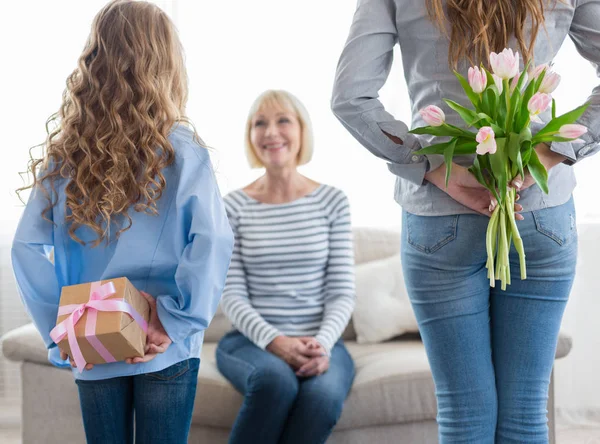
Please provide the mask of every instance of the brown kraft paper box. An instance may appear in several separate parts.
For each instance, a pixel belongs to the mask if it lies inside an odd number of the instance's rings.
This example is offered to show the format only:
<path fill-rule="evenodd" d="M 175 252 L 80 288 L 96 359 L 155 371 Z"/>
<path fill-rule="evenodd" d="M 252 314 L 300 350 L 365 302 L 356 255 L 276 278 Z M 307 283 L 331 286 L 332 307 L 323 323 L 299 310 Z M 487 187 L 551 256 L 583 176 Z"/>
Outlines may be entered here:
<path fill-rule="evenodd" d="M 107 312 L 97 311 L 96 336 L 117 361 L 123 361 L 127 358 L 144 357 L 144 348 L 146 344 L 146 334 L 140 326 L 132 318 L 129 314 L 122 312 Z M 122 277 L 100 281 L 102 285 L 112 281 L 117 292 L 104 300 L 123 300 L 128 303 L 148 322 L 149 318 L 149 304 L 127 278 Z M 80 349 L 86 362 L 93 364 L 101 364 L 106 362 L 85 338 L 85 330 L 88 314 L 87 310 L 75 326 L 75 332 Z M 90 295 L 91 282 L 82 284 L 63 287 L 61 293 L 60 306 L 72 304 L 82 304 L 88 302 Z M 67 336 L 57 345 L 72 357 Z M 57 317 L 57 325 L 65 319 L 70 315 L 63 315 Z"/>

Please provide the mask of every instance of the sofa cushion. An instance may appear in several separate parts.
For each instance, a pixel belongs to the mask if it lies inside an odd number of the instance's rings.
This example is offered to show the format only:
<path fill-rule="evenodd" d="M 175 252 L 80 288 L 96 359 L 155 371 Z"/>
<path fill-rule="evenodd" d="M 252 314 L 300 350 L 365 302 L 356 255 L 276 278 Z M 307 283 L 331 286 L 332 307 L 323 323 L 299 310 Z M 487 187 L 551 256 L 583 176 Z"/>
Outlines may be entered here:
<path fill-rule="evenodd" d="M 406 289 L 401 264 L 400 253 L 383 259 L 367 262 L 356 266 L 356 305 L 352 317 L 357 336 L 356 341 L 361 344 L 377 343 L 394 338 L 408 332 L 418 332 L 418 325 Z"/>
<path fill-rule="evenodd" d="M 396 341 L 373 345 L 361 345 L 351 341 L 346 344 L 355 361 L 356 375 L 352 390 L 346 402 L 342 416 L 336 430 L 387 424 L 394 424 L 420 420 L 435 419 L 436 411 L 436 403 L 433 383 L 423 345 L 420 341 Z M 218 371 L 215 357 L 216 343 L 206 343 L 203 349 L 196 401 L 193 417 L 193 424 L 221 428 L 231 428 L 242 402 L 243 398 Z"/>

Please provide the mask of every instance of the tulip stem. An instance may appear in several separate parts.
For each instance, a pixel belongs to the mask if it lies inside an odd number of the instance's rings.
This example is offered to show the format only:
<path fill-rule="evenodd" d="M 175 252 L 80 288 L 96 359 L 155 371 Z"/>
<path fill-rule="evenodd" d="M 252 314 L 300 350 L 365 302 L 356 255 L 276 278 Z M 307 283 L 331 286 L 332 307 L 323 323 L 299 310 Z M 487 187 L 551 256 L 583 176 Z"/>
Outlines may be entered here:
<path fill-rule="evenodd" d="M 486 236 L 486 248 L 488 256 L 486 267 L 488 270 L 488 277 L 490 281 L 490 286 L 495 288 L 495 278 L 494 261 L 496 256 L 497 236 L 498 219 L 500 208 L 498 205 L 493 212 L 489 222 L 487 231 Z"/>

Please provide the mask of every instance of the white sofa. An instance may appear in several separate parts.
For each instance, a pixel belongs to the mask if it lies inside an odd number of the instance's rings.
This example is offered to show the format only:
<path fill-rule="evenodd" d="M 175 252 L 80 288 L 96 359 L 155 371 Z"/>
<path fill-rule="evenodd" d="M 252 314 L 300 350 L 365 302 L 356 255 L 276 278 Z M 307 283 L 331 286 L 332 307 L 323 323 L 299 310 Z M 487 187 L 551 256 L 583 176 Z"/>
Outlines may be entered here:
<path fill-rule="evenodd" d="M 423 345 L 415 335 L 379 344 L 363 345 L 356 343 L 352 323 L 345 332 L 346 344 L 356 363 L 356 377 L 341 418 L 329 442 L 333 444 L 432 444 L 437 442 L 436 409 L 434 386 Z M 76 387 L 70 371 L 54 368 L 48 364 L 46 350 L 36 330 L 29 324 L 6 334 L 2 339 L 3 354 L 10 360 L 21 362 L 22 391 L 23 444 L 44 443 L 85 443 Z M 243 398 L 218 372 L 215 362 L 216 342 L 231 327 L 223 314 L 217 314 L 206 334 L 202 355 L 197 394 L 189 443 L 226 444 L 228 435 Z M 360 228 L 354 231 L 356 264 L 388 257 L 398 253 L 400 245 L 399 232 Z M 567 355 L 572 347 L 569 336 L 561 335 L 555 357 L 561 358 Z M 553 385 L 551 385 L 549 408 L 550 440 L 554 443 L 554 426 Z"/>

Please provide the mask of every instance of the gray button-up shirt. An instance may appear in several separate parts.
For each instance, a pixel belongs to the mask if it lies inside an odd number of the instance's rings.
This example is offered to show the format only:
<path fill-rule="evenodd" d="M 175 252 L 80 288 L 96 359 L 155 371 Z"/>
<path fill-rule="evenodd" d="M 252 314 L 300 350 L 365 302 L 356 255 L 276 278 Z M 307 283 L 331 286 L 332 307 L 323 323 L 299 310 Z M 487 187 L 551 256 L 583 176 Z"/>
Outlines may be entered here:
<path fill-rule="evenodd" d="M 378 92 L 387 80 L 392 63 L 394 45 L 399 42 L 412 110 L 412 127 L 425 126 L 417 110 L 433 103 L 445 109 L 448 123 L 465 127 L 464 123 L 457 114 L 441 103 L 444 97 L 467 106 L 471 105 L 448 64 L 448 40 L 429 19 L 424 1 L 404 0 L 359 0 L 347 42 L 338 64 L 332 100 L 332 111 L 358 141 L 378 157 L 387 161 L 389 170 L 397 176 L 395 198 L 404 209 L 417 215 L 448 215 L 474 212 L 452 199 L 449 195 L 424 179 L 425 172 L 440 166 L 444 162 L 441 155 L 417 156 L 413 152 L 432 143 L 434 136 L 416 136 L 408 133 L 408 126 L 389 114 L 378 99 Z M 534 65 L 552 62 L 567 35 L 573 40 L 579 53 L 593 64 L 600 75 L 600 0 L 569 0 L 547 7 L 545 15 L 546 32 L 541 27 L 534 49 Z M 578 122 L 588 128 L 588 133 L 583 136 L 584 143 L 553 143 L 550 148 L 568 159 L 555 167 L 549 173 L 549 195 L 544 194 L 537 185 L 523 191 L 520 202 L 527 211 L 560 205 L 569 199 L 576 183 L 571 164 L 600 151 L 600 85 L 593 90 L 588 100 L 591 104 Z M 462 166 L 471 166 L 474 155 L 457 157 L 454 161 Z M 383 131 L 401 138 L 405 144 L 399 145 L 390 140 Z M 458 71 L 466 76 L 469 64 L 465 61 L 458 64 Z M 548 112 L 540 116 L 546 123 L 551 117 Z M 518 46 L 513 38 L 509 45 L 517 51 Z M 532 129 L 535 134 L 543 125 L 534 125 Z"/>

